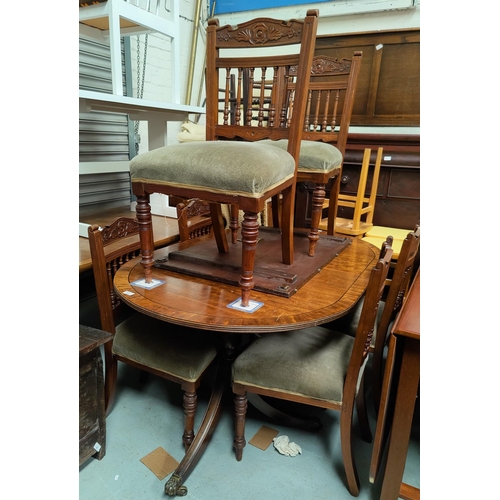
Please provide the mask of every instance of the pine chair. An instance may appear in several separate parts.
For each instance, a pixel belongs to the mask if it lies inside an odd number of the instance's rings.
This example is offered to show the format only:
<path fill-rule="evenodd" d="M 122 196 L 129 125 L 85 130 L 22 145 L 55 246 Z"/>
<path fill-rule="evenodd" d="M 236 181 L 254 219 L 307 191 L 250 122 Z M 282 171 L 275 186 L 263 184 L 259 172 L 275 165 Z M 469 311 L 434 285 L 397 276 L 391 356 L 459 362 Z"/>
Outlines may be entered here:
<path fill-rule="evenodd" d="M 347 140 L 363 53 L 355 50 L 352 59 L 338 59 L 321 55 L 314 56 L 311 69 L 306 112 L 301 144 L 297 177 L 297 182 L 315 182 L 315 187 L 312 197 L 309 255 L 313 257 L 315 246 L 319 238 L 318 232 L 325 203 L 326 185 L 331 179 L 335 179 L 330 190 L 328 221 L 332 222 L 327 226 L 328 234 L 333 235 L 335 230 L 335 216 L 337 212 L 337 199 L 339 195 L 340 176 Z M 278 197 L 273 198 L 273 225 L 278 228 L 279 222 Z M 282 140 L 271 144 L 287 149 L 287 140 Z"/>
<path fill-rule="evenodd" d="M 393 262 L 397 261 L 404 241 L 407 235 L 411 230 L 411 228 L 405 229 L 381 226 L 374 226 L 368 230 L 362 238 L 363 240 L 376 246 L 379 246 L 381 242 L 385 240 L 389 234 L 393 237 Z"/>
<path fill-rule="evenodd" d="M 232 386 L 235 397 L 235 429 L 234 446 L 237 460 L 241 461 L 245 440 L 244 434 L 247 403 L 247 392 L 339 411 L 340 415 L 340 437 L 342 453 L 349 491 L 354 496 L 359 495 L 359 482 L 352 447 L 352 433 L 354 406 L 367 357 L 379 302 L 384 288 L 392 253 L 390 246 L 386 244 L 384 257 L 380 259 L 371 272 L 364 303 L 355 337 L 319 326 L 300 330 L 266 335 L 257 339 L 235 359 L 232 370 Z"/>
<path fill-rule="evenodd" d="M 310 10 L 304 20 L 281 21 L 268 18 L 260 18 L 240 24 L 234 28 L 230 26 L 219 27 L 217 19 L 209 19 L 207 31 L 206 87 L 206 142 L 188 142 L 159 148 L 137 156 L 130 163 L 132 190 L 137 199 L 136 211 L 141 229 L 141 251 L 146 283 L 152 282 L 151 269 L 154 263 L 151 217 L 149 198 L 151 193 L 160 193 L 187 198 L 199 198 L 210 202 L 214 234 L 219 252 L 228 252 L 229 248 L 223 223 L 221 204 L 237 205 L 244 213 L 241 232 L 241 304 L 245 307 L 249 305 L 250 291 L 254 286 L 253 273 L 258 234 L 258 214 L 264 209 L 266 200 L 282 192 L 281 259 L 286 266 L 293 264 L 293 217 L 300 139 L 305 115 L 307 90 L 318 21 L 318 11 Z M 260 118 L 256 124 L 242 114 L 242 73 L 245 68 L 250 69 L 250 78 L 273 79 L 273 97 L 259 112 Z M 293 66 L 298 66 L 293 102 L 281 102 L 280 97 L 288 88 L 290 71 Z M 275 140 L 285 138 L 289 140 L 287 151 L 268 147 L 255 142 L 267 138 Z M 299 54 L 277 55 L 274 49 L 298 44 Z M 218 111 L 220 82 L 225 83 L 226 97 L 222 114 Z M 231 73 L 236 75 L 236 104 L 230 101 Z M 286 77 L 285 88 L 278 80 L 281 67 Z M 269 118 L 266 127 L 262 126 L 265 115 Z M 230 49 L 230 54 L 225 58 L 225 49 Z M 273 54 L 265 56 L 268 47 Z M 286 127 L 286 121 L 291 116 L 290 123 Z"/>
<path fill-rule="evenodd" d="M 375 162 L 373 170 L 372 182 L 368 197 L 366 194 L 366 188 L 370 166 L 371 149 L 367 148 L 364 153 L 356 195 L 338 194 L 337 201 L 338 206 L 353 208 L 353 214 L 352 219 L 339 217 L 337 216 L 335 220 L 335 232 L 341 234 L 358 237 L 364 236 L 373 226 L 373 219 L 375 207 L 377 190 L 383 153 L 383 148 L 378 148 Z M 320 225 L 321 229 L 327 229 L 327 224 L 324 219 Z"/>
<path fill-rule="evenodd" d="M 194 423 L 197 399 L 196 391 L 200 384 L 202 377 L 216 357 L 216 340 L 211 335 L 188 328 L 166 323 L 133 311 L 120 301 L 114 292 L 113 283 L 114 275 L 121 265 L 140 254 L 139 225 L 137 220 L 128 218 L 117 218 L 109 226 L 101 227 L 93 225 L 88 228 L 89 243 L 101 322 L 101 329 L 114 335 L 112 342 L 105 343 L 105 398 L 107 414 L 111 411 L 115 394 L 117 381 L 117 361 L 121 361 L 131 366 L 179 384 L 184 392 L 183 400 L 184 408 L 184 431 L 182 439 L 186 450 L 194 439 Z"/>

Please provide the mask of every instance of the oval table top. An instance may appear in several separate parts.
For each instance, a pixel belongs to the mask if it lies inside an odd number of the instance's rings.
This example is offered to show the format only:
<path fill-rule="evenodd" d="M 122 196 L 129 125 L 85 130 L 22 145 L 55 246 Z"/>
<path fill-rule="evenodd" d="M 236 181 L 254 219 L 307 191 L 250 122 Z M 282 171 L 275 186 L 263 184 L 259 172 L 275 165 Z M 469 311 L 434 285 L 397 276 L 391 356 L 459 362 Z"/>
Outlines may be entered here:
<path fill-rule="evenodd" d="M 252 290 L 250 300 L 263 302 L 263 306 L 251 313 L 226 307 L 241 296 L 240 287 L 153 267 L 152 278 L 166 282 L 150 290 L 130 284 L 144 277 L 144 272 L 138 256 L 121 266 L 114 278 L 115 290 L 123 301 L 139 312 L 172 323 L 204 330 L 234 333 L 266 333 L 298 329 L 322 324 L 343 316 L 355 305 L 365 292 L 368 283 L 370 271 L 376 263 L 380 252 L 379 248 L 354 237 L 352 243 L 289 298 Z M 155 259 L 162 252 L 179 247 L 180 243 L 155 252 Z"/>

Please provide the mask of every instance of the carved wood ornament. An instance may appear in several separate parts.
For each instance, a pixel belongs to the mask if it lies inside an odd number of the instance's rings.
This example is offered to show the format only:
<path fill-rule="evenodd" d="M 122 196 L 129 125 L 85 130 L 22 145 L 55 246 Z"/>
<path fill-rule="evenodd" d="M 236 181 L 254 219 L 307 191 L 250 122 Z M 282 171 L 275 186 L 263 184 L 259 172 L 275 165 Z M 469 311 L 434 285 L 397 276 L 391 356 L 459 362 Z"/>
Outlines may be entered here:
<path fill-rule="evenodd" d="M 109 226 L 102 229 L 102 238 L 105 245 L 113 241 L 121 238 L 127 236 L 138 234 L 139 226 L 137 221 L 132 221 L 119 218 L 114 223 Z"/>
<path fill-rule="evenodd" d="M 250 44 L 251 45 L 262 45 L 271 41 L 276 42 L 284 37 L 290 39 L 295 38 L 300 39 L 301 29 L 294 26 L 294 22 L 282 23 L 276 23 L 268 19 L 255 23 L 245 23 L 238 25 L 234 34 L 232 27 L 228 25 L 218 32 L 217 37 L 218 42 L 223 42 L 236 41 Z"/>

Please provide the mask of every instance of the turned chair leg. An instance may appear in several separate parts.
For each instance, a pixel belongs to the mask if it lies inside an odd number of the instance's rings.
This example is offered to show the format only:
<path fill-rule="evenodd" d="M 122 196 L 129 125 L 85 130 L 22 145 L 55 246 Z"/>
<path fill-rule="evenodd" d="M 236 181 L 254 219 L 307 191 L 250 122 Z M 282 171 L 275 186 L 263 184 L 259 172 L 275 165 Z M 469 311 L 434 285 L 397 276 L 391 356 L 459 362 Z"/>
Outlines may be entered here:
<path fill-rule="evenodd" d="M 184 431 L 182 439 L 186 452 L 194 439 L 194 429 L 195 415 L 197 403 L 197 396 L 196 392 L 185 391 L 183 396 L 184 418 Z"/>
<path fill-rule="evenodd" d="M 258 214 L 254 212 L 249 212 L 245 211 L 243 220 L 241 233 L 242 245 L 242 272 L 239 284 L 240 284 L 242 293 L 242 299 L 241 303 L 243 307 L 247 307 L 249 304 L 249 297 L 251 289 L 254 287 L 253 275 L 254 267 L 255 255 L 259 229 L 258 220 Z"/>
<path fill-rule="evenodd" d="M 139 233 L 141 245 L 141 263 L 144 269 L 145 283 L 151 283 L 152 279 L 152 267 L 154 263 L 154 240 L 152 228 L 152 223 L 150 201 L 149 195 L 145 195 L 143 196 L 137 195 L 136 214 L 139 226 Z"/>
<path fill-rule="evenodd" d="M 241 461 L 242 459 L 243 448 L 245 447 L 246 443 L 244 435 L 245 424 L 247 407 L 248 406 L 246 394 L 242 395 L 236 394 L 234 400 L 235 422 L 235 429 L 233 446 L 235 450 L 236 458 L 237 461 Z"/>
<path fill-rule="evenodd" d="M 308 236 L 309 242 L 309 249 L 308 256 L 314 256 L 316 244 L 319 238 L 319 226 L 321 221 L 322 211 L 326 193 L 325 188 L 325 184 L 316 184 L 315 188 L 312 195 L 312 202 L 311 225 L 310 232 Z"/>

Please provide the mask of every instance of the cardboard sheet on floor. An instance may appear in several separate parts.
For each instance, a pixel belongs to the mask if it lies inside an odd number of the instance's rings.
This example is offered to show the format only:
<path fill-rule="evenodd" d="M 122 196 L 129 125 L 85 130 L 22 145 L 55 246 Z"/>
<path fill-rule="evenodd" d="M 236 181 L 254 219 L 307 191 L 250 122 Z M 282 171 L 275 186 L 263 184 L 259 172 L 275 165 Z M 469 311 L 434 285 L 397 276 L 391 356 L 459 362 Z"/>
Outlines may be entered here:
<path fill-rule="evenodd" d="M 161 447 L 159 447 L 144 457 L 139 460 L 150 469 L 158 478 L 158 479 L 162 480 L 168 475 L 176 469 L 179 464 L 179 462 Z"/>
<path fill-rule="evenodd" d="M 250 439 L 249 444 L 250 444 L 260 449 L 265 451 L 273 441 L 273 438 L 279 434 L 279 431 L 269 427 L 263 425 L 255 435 Z"/>

